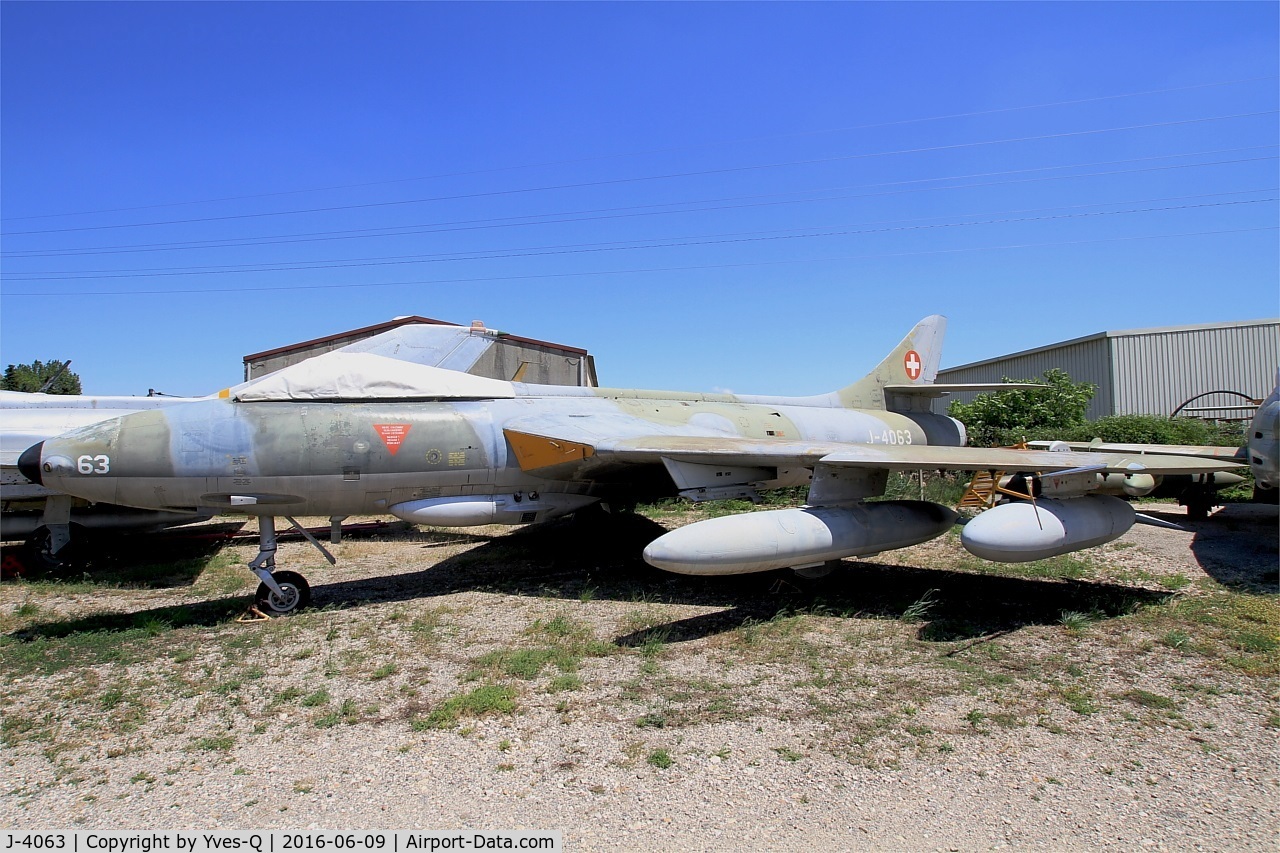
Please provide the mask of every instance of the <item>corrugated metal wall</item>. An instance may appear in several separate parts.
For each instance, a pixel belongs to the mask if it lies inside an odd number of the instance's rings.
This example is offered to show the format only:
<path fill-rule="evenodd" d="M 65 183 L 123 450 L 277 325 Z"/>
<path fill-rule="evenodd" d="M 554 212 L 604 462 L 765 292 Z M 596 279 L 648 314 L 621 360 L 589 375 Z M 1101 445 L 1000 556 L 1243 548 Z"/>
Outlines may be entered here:
<path fill-rule="evenodd" d="M 1256 399 L 1264 398 L 1274 386 L 1276 369 L 1280 362 L 1280 323 L 1272 321 L 1200 329 L 1157 331 L 1149 333 L 1115 336 L 1110 339 L 1115 373 L 1114 413 L 1119 414 L 1169 414 L 1178 406 L 1195 395 L 1220 390 L 1240 392 Z M 1243 400 L 1219 395 L 1191 404 L 1197 408 L 1238 405 Z M 1246 411 L 1223 409 L 1194 412 L 1199 417 L 1245 417 Z"/>
<path fill-rule="evenodd" d="M 976 365 L 939 371 L 937 383 L 999 382 L 1006 377 L 1013 379 L 1028 379 L 1042 376 L 1047 369 L 1058 368 L 1066 371 L 1075 382 L 1092 382 L 1099 387 L 1087 412 L 1087 418 L 1093 419 L 1110 413 L 1113 390 L 1113 384 L 1108 345 L 1106 337 L 1098 337 L 1082 340 L 1006 358 L 992 360 Z M 945 413 L 948 403 L 955 398 L 966 403 L 976 395 L 962 392 L 934 402 L 934 410 Z"/>
<path fill-rule="evenodd" d="M 1265 397 L 1275 385 L 1276 371 L 1280 363 L 1280 320 L 1259 320 L 1199 327 L 1140 330 L 1129 333 L 1105 333 L 1029 352 L 939 371 L 938 383 L 997 382 L 1004 377 L 1019 379 L 1040 376 L 1049 368 L 1062 368 L 1076 381 L 1089 381 L 1099 386 L 1087 413 L 1090 420 L 1112 414 L 1148 414 L 1169 415 L 1176 407 L 1197 394 L 1221 390 L 1240 392 L 1256 400 Z M 1241 418 L 1248 413 L 1227 407 L 1245 402 L 1237 398 L 1219 395 L 1194 404 L 1200 417 Z M 971 400 L 974 394 L 958 394 L 934 402 L 934 411 L 944 412 L 950 399 Z"/>
<path fill-rule="evenodd" d="M 469 372 L 477 375 L 536 384 L 567 385 L 592 385 L 593 372 L 584 371 L 583 357 L 568 356 L 563 352 L 526 343 L 520 344 L 504 339 L 500 339 L 482 355 Z"/>

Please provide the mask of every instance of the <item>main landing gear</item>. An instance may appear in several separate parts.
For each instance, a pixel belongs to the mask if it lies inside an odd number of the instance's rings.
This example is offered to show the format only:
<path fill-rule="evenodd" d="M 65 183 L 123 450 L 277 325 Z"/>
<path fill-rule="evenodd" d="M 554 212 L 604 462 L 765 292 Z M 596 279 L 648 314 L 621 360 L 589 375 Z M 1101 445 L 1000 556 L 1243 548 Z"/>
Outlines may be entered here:
<path fill-rule="evenodd" d="M 260 534 L 260 549 L 256 558 L 248 564 L 248 568 L 262 581 L 255 594 L 254 610 L 258 616 L 268 618 L 286 615 L 306 607 L 310 602 L 310 588 L 304 577 L 297 572 L 275 569 L 275 556 L 277 545 L 274 516 L 260 516 L 259 520 Z M 336 564 L 336 559 L 304 528 L 294 518 L 286 516 L 287 521 L 326 557 L 330 564 Z"/>

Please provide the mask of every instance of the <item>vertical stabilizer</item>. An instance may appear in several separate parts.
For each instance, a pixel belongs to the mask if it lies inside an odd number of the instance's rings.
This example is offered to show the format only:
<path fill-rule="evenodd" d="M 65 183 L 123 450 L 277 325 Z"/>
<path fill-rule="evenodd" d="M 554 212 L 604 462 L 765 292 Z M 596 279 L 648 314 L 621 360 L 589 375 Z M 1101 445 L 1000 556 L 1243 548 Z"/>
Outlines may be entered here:
<path fill-rule="evenodd" d="M 946 318 L 940 315 L 932 315 L 922 319 L 893 350 L 864 378 L 836 392 L 841 405 L 848 408 L 885 409 L 886 405 L 885 385 L 928 385 L 934 383 L 940 363 L 941 349 L 946 327 Z"/>

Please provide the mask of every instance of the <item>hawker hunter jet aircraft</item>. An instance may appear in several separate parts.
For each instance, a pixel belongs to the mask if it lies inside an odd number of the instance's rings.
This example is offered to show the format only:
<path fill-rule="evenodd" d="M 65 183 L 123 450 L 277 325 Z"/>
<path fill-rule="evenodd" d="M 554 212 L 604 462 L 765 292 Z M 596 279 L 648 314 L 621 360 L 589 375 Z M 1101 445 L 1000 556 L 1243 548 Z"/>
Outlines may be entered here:
<path fill-rule="evenodd" d="M 953 509 L 926 501 L 867 501 L 884 494 L 889 471 L 935 469 L 1026 472 L 1028 500 L 993 507 L 965 525 L 962 543 L 976 556 L 999 561 L 1026 561 L 1097 545 L 1121 536 L 1135 521 L 1134 511 L 1117 497 L 1132 478 L 1149 474 L 1192 473 L 1236 467 L 1231 463 L 1191 458 L 966 448 L 962 424 L 929 411 L 929 399 L 954 390 L 1008 389 L 1010 385 L 934 385 L 946 319 L 934 315 L 922 321 L 868 376 L 836 392 L 808 397 L 773 397 L 531 385 L 489 379 L 366 353 L 332 352 L 194 403 L 132 414 L 46 440 L 21 454 L 20 469 L 29 479 L 87 500 L 172 511 L 216 508 L 260 517 L 260 553 L 248 566 L 261 579 L 257 605 L 270 615 L 288 612 L 309 602 L 309 587 L 297 572 L 275 570 L 275 518 L 387 513 L 407 521 L 440 526 L 538 523 L 602 502 L 621 505 L 675 493 L 694 500 L 753 496 L 757 489 L 809 484 L 806 506 L 703 520 L 666 534 L 647 546 L 643 557 L 656 567 L 684 574 L 720 575 L 790 568 L 808 572 L 834 560 L 909 546 L 944 534 L 958 518 Z"/>

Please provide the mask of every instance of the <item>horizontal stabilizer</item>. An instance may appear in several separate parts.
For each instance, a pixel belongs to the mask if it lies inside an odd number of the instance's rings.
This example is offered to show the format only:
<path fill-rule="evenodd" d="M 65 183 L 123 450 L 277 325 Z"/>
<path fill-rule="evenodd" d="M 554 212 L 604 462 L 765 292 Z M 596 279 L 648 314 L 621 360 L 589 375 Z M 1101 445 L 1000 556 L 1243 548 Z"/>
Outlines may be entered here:
<path fill-rule="evenodd" d="M 929 397 L 940 397 L 951 393 L 968 392 L 990 392 L 1047 388 L 1047 385 L 1035 383 L 933 383 L 916 385 L 898 384 L 890 384 L 883 387 L 887 394 L 899 394 Z"/>

